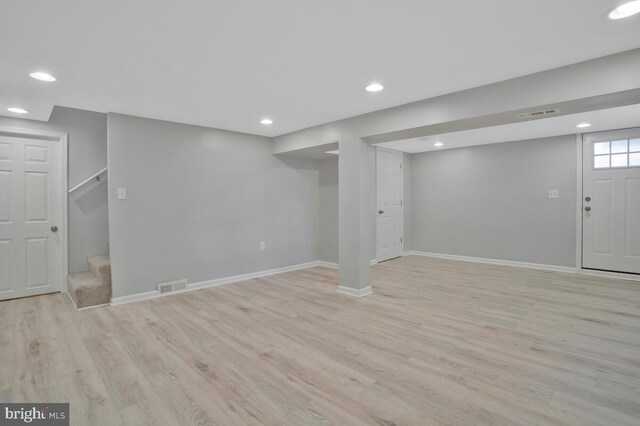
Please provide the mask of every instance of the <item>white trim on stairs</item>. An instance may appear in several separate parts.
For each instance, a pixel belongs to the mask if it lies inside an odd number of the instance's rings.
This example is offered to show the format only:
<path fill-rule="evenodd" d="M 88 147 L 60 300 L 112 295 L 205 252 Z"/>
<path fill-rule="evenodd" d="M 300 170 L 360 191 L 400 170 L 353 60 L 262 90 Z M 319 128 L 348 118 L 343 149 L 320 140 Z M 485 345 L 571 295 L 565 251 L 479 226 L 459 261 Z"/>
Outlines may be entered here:
<path fill-rule="evenodd" d="M 514 261 L 497 259 L 483 258 L 465 256 L 437 253 L 414 251 L 406 251 L 403 255 L 408 256 L 412 255 L 419 256 L 423 256 L 444 259 L 478 263 L 505 266 L 509 266 L 533 269 L 569 273 L 577 273 L 577 269 L 574 267 L 570 267 L 554 265 L 530 263 L 526 262 Z"/>
<path fill-rule="evenodd" d="M 186 289 L 163 294 L 160 294 L 157 290 L 118 297 L 111 297 L 111 305 L 118 305 L 161 297 L 174 295 L 201 289 L 219 286 L 262 277 L 314 267 L 320 266 L 331 267 L 329 262 L 315 261 L 294 265 L 268 270 L 233 276 L 188 284 Z"/>

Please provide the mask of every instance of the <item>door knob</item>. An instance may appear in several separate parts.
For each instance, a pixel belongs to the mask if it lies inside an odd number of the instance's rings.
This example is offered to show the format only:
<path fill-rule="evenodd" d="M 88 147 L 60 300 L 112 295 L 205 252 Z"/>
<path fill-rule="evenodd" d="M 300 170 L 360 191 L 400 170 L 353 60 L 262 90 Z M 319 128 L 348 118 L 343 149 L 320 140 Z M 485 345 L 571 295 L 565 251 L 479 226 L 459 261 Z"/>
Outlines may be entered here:
<path fill-rule="evenodd" d="M 382 214 L 385 212 L 383 210 L 378 210 L 380 211 L 377 213 Z"/>
<path fill-rule="evenodd" d="M 591 207 L 589 206 L 587 206 L 583 209 L 586 209 L 584 210 L 588 212 L 591 211 Z"/>
<path fill-rule="evenodd" d="M 591 197 L 587 196 L 585 199 L 586 202 L 590 202 L 591 201 Z"/>
<path fill-rule="evenodd" d="M 53 233 L 54 231 L 54 233 L 58 231 L 58 227 L 54 225 L 55 226 L 53 226 L 50 228 Z"/>

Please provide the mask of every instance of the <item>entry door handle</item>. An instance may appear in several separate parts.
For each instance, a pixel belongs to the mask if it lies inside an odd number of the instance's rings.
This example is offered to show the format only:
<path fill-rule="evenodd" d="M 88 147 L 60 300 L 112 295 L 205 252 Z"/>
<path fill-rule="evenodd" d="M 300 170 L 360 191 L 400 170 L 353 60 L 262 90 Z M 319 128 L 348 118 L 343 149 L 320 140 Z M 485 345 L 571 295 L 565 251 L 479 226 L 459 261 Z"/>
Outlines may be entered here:
<path fill-rule="evenodd" d="M 379 210 L 378 212 L 379 214 L 383 214 L 385 212 L 383 210 Z"/>
<path fill-rule="evenodd" d="M 591 207 L 589 206 L 587 206 L 583 209 L 586 209 L 584 210 L 588 212 L 591 211 Z"/>

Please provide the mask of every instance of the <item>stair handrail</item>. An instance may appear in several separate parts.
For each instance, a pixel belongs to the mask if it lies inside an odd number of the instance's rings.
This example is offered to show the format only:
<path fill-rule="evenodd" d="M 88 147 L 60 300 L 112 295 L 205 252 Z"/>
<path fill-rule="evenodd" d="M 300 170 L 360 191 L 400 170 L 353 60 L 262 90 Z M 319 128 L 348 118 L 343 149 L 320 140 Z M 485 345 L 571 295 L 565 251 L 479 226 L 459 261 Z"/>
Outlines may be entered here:
<path fill-rule="evenodd" d="M 105 168 L 94 174 L 69 190 L 68 193 L 72 193 L 73 192 L 80 188 L 94 179 L 95 179 L 100 182 L 100 177 L 103 173 L 108 172 L 108 167 L 105 167 Z"/>

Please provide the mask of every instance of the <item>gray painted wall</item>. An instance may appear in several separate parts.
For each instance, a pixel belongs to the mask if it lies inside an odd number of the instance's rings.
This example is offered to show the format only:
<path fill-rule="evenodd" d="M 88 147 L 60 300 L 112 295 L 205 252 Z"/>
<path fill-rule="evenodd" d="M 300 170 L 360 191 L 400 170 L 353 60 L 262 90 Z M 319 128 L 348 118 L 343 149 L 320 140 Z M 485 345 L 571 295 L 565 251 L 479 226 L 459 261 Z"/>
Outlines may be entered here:
<path fill-rule="evenodd" d="M 320 227 L 319 248 L 320 260 L 337 263 L 339 250 L 338 243 L 338 184 L 339 180 L 338 165 L 338 157 L 318 161 L 319 179 L 319 189 Z M 403 154 L 404 206 L 404 251 L 411 250 L 411 154 Z M 375 185 L 372 185 L 373 191 L 371 203 L 372 213 L 370 218 L 372 238 L 371 259 L 376 259 L 376 200 Z M 372 180 L 374 183 L 376 178 L 375 157 L 375 148 L 371 147 L 371 162 Z"/>
<path fill-rule="evenodd" d="M 403 210 L 404 215 L 403 219 L 404 233 L 404 252 L 412 250 L 412 242 L 413 240 L 412 235 L 413 231 L 412 226 L 412 192 L 411 194 L 412 184 L 411 180 L 412 176 L 411 174 L 412 168 L 412 155 L 404 153 L 403 156 Z"/>
<path fill-rule="evenodd" d="M 156 290 L 158 283 L 185 278 L 190 282 L 198 282 L 318 260 L 319 204 L 318 168 L 315 161 L 295 158 L 279 158 L 272 155 L 272 147 L 269 138 L 109 113 L 109 210 L 113 287 L 113 296 L 117 297 Z M 117 187 L 126 187 L 128 200 L 117 200 Z M 259 241 L 265 241 L 267 250 L 259 251 Z"/>
<path fill-rule="evenodd" d="M 319 180 L 319 259 L 327 262 L 338 263 L 338 183 L 339 179 L 338 162 L 338 156 L 334 158 L 318 160 Z"/>
<path fill-rule="evenodd" d="M 412 249 L 419 251 L 575 267 L 576 239 L 576 135 L 550 138 L 488 145 L 417 154 L 412 155 L 411 189 L 412 197 Z M 560 199 L 548 199 L 548 189 L 560 189 Z"/>
<path fill-rule="evenodd" d="M 71 188 L 105 167 L 107 163 L 107 118 L 106 114 L 55 106 L 48 122 L 0 117 L 0 126 L 37 130 L 44 130 L 68 133 L 68 187 Z M 93 183 L 70 195 L 68 203 L 69 237 L 69 273 L 87 270 L 86 256 L 108 253 L 108 223 L 107 186 L 104 182 L 97 184 Z"/>

